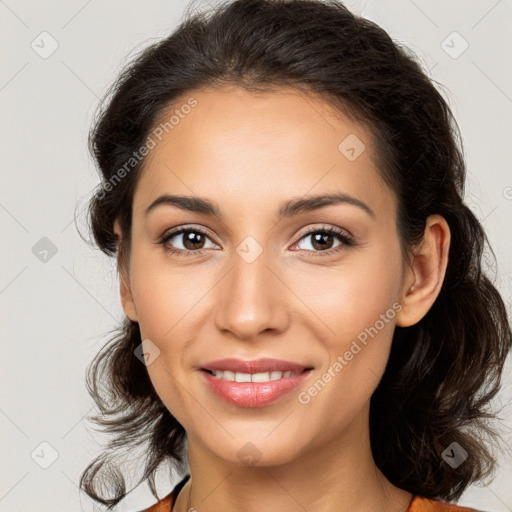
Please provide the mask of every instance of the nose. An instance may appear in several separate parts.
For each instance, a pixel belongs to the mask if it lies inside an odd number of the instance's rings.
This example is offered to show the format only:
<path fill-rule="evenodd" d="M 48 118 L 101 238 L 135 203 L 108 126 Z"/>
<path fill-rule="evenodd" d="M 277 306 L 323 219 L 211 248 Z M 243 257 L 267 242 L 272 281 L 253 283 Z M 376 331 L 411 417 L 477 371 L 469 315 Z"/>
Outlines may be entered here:
<path fill-rule="evenodd" d="M 263 251 L 253 262 L 235 253 L 231 259 L 232 266 L 225 277 L 219 284 L 215 321 L 216 327 L 225 333 L 230 332 L 239 339 L 248 340 L 253 340 L 265 332 L 277 334 L 284 332 L 288 328 L 289 318 L 289 311 L 287 307 L 288 295 L 291 293 L 283 283 L 283 277 L 279 275 L 279 270 L 270 260 L 269 251 Z"/>

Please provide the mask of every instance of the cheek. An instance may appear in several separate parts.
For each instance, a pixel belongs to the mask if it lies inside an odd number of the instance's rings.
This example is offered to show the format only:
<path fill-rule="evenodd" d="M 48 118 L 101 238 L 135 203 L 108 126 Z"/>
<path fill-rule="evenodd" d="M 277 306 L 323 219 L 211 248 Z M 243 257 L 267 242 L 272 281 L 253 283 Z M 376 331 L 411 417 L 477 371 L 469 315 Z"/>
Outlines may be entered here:
<path fill-rule="evenodd" d="M 329 349 L 343 351 L 346 345 L 359 336 L 364 341 L 365 332 L 377 324 L 380 338 L 390 338 L 393 330 L 396 308 L 401 282 L 401 261 L 398 245 L 387 247 L 383 243 L 378 246 L 352 253 L 337 267 L 312 268 L 302 273 L 300 281 L 295 278 L 297 295 L 306 299 L 307 305 L 317 321 L 324 325 L 323 333 L 327 333 Z M 290 273 L 289 280 L 294 277 Z M 381 315 L 385 316 L 384 322 Z"/>
<path fill-rule="evenodd" d="M 194 405 L 189 403 L 190 397 L 186 391 L 187 381 L 183 361 L 186 356 L 193 332 L 189 327 L 189 323 L 193 317 L 204 290 L 193 282 L 190 275 L 190 268 L 175 269 L 171 270 L 164 262 L 149 261 L 135 255 L 132 261 L 132 290 L 137 312 L 142 339 L 148 339 L 158 348 L 158 356 L 147 368 L 148 374 L 156 392 L 168 410 L 184 427 L 190 424 L 190 409 Z"/>
<path fill-rule="evenodd" d="M 308 293 L 308 305 L 324 325 L 322 343 L 326 351 L 321 372 L 323 382 L 331 382 L 325 386 L 333 400 L 318 401 L 318 407 L 328 406 L 333 401 L 345 405 L 336 412 L 331 412 L 340 422 L 349 409 L 354 415 L 360 407 L 370 399 L 384 372 L 389 356 L 395 324 L 395 318 L 400 306 L 398 301 L 401 277 L 401 259 L 398 245 L 386 246 L 384 243 L 376 250 L 354 255 L 344 268 L 331 269 L 329 275 L 324 271 L 322 280 L 315 280 L 313 274 L 303 281 L 301 293 Z"/>
<path fill-rule="evenodd" d="M 199 271 L 189 266 L 172 266 L 161 256 L 150 255 L 141 250 L 132 252 L 131 269 L 131 277 L 132 291 L 137 312 L 142 339 L 149 339 L 158 349 L 158 357 L 147 368 L 150 379 L 161 400 L 182 425 L 188 425 L 190 420 L 189 409 L 194 409 L 194 402 L 190 403 L 190 396 L 186 391 L 188 378 L 184 362 L 193 343 L 199 315 L 201 314 L 202 299 L 208 286 L 208 278 L 212 279 L 212 271 Z M 187 408 L 182 407 L 187 402 Z"/>
<path fill-rule="evenodd" d="M 132 261 L 131 274 L 132 291 L 142 335 L 151 339 L 155 339 L 155 343 L 174 338 L 176 330 L 182 328 L 181 326 L 191 321 L 195 313 L 200 307 L 201 298 L 210 286 L 207 279 L 212 279 L 211 273 L 206 269 L 200 270 L 196 267 L 171 265 L 165 261 L 165 256 L 156 253 L 148 254 L 141 250 L 138 254 L 134 252 Z"/>

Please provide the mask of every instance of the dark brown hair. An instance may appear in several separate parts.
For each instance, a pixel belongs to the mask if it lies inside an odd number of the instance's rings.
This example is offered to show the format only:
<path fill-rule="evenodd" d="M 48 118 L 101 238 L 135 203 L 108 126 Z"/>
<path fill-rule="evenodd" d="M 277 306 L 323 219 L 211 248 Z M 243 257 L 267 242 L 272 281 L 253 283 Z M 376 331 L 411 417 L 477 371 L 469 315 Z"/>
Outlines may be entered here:
<path fill-rule="evenodd" d="M 129 261 L 133 195 L 144 158 L 114 182 L 115 176 L 147 141 L 148 135 L 172 104 L 196 88 L 232 85 L 263 92 L 282 85 L 315 92 L 340 112 L 370 128 L 381 174 L 396 196 L 398 204 L 398 233 L 405 253 L 421 241 L 429 214 L 442 214 L 452 231 L 448 266 L 440 294 L 424 318 L 412 327 L 395 329 L 389 361 L 383 377 L 371 399 L 370 418 L 371 444 L 376 465 L 393 484 L 414 494 L 446 500 L 458 499 L 469 484 L 485 478 L 495 470 L 495 461 L 486 444 L 498 436 L 489 421 L 497 417 L 488 409 L 500 386 L 504 362 L 512 344 L 512 337 L 503 300 L 484 272 L 482 258 L 485 247 L 490 247 L 481 224 L 463 201 L 466 169 L 459 129 L 446 102 L 410 51 L 396 42 L 379 26 L 350 12 L 337 0 L 236 0 L 222 3 L 211 12 L 189 14 L 172 34 L 141 52 L 122 72 L 108 94 L 90 135 L 90 146 L 103 180 L 89 203 L 90 227 L 96 243 L 110 257 L 118 254 L 120 265 Z M 163 404 L 153 388 L 145 366 L 133 354 L 141 342 L 139 326 L 126 318 L 116 334 L 96 357 L 88 369 L 87 386 L 101 413 L 92 419 L 114 436 L 106 451 L 85 469 L 79 485 L 89 496 L 111 508 L 127 494 L 126 483 L 116 458 L 121 452 L 145 445 L 145 464 L 141 481 L 148 481 L 152 493 L 157 497 L 154 479 L 156 469 L 165 462 L 179 469 L 184 467 L 186 432 Z M 440 455 L 454 441 L 468 452 L 468 459 L 454 470 Z M 120 246 L 112 228 L 118 218 L 124 235 Z"/>

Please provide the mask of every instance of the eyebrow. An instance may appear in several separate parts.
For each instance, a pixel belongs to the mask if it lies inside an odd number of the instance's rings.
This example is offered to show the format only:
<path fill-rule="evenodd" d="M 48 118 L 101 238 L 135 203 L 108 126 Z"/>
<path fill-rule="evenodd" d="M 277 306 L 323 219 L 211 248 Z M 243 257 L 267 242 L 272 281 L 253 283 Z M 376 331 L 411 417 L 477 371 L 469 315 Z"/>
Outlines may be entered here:
<path fill-rule="evenodd" d="M 374 219 L 376 216 L 374 211 L 366 204 L 360 200 L 344 193 L 338 192 L 337 193 L 323 194 L 304 198 L 292 199 L 282 204 L 279 210 L 279 218 L 284 219 L 298 214 L 316 210 L 328 206 L 339 204 L 347 204 L 355 206 L 363 210 Z M 153 201 L 144 211 L 144 215 L 148 215 L 152 211 L 159 206 L 164 205 L 172 205 L 185 210 L 216 217 L 222 220 L 222 215 L 219 207 L 209 199 L 195 196 L 185 196 L 164 194 Z"/>

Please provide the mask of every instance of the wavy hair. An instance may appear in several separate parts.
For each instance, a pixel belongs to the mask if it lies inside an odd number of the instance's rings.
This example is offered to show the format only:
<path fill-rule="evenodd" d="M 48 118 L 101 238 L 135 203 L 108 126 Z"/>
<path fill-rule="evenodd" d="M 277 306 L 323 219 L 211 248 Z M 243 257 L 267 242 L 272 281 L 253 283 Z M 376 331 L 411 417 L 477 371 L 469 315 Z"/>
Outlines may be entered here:
<path fill-rule="evenodd" d="M 195 88 L 237 86 L 250 91 L 268 91 L 283 85 L 314 92 L 340 112 L 371 129 L 380 174 L 396 195 L 398 207 L 397 230 L 404 255 L 422 240 L 428 215 L 441 214 L 451 229 L 449 260 L 441 291 L 426 315 L 415 326 L 395 328 L 389 360 L 384 374 L 371 399 L 370 416 L 371 447 L 376 465 L 393 484 L 414 494 L 446 500 L 458 499 L 467 486 L 492 474 L 496 461 L 487 445 L 499 437 L 492 425 L 491 401 L 500 388 L 504 363 L 512 345 L 512 335 L 504 302 L 483 268 L 484 249 L 491 248 L 481 223 L 463 201 L 466 167 L 460 132 L 448 104 L 422 68 L 414 53 L 394 40 L 377 24 L 353 14 L 337 0 L 230 0 L 211 10 L 188 14 L 170 35 L 141 51 L 125 67 L 105 97 L 90 133 L 89 144 L 103 180 L 89 201 L 88 222 L 96 245 L 108 256 L 117 256 L 119 265 L 129 265 L 133 194 L 145 159 L 138 162 L 113 185 L 112 180 L 140 148 L 166 111 Z M 185 465 L 186 432 L 161 402 L 151 383 L 145 366 L 133 355 L 141 340 L 138 323 L 126 319 L 88 367 L 85 383 L 101 414 L 92 419 L 113 437 L 105 451 L 84 469 L 79 485 L 90 497 L 112 509 L 127 493 L 126 482 L 116 457 L 146 443 L 142 480 L 147 482 L 156 499 L 155 472 L 164 461 L 178 469 Z M 442 451 L 454 441 L 466 450 L 469 459 L 455 469 L 442 460 Z M 120 244 L 112 228 L 117 218 L 125 236 Z"/>

